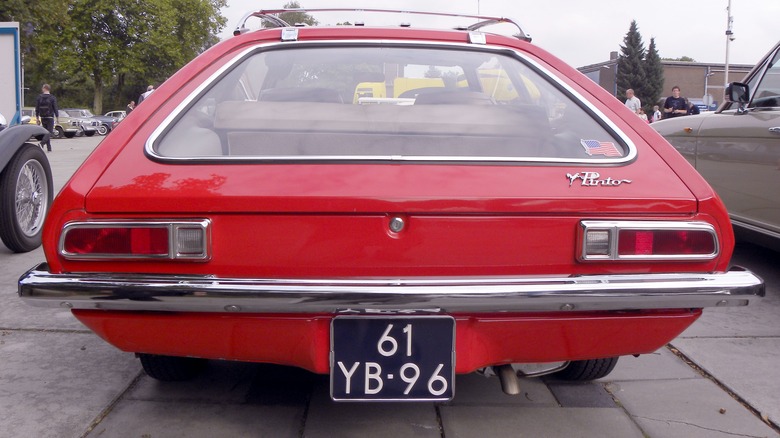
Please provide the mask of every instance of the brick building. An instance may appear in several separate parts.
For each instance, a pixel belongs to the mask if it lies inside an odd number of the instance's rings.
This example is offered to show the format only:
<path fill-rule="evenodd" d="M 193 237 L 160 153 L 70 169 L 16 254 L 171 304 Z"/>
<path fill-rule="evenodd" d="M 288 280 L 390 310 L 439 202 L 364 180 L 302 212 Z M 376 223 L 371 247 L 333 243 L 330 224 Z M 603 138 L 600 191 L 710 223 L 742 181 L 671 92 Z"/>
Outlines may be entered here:
<path fill-rule="evenodd" d="M 662 96 L 665 97 L 671 95 L 671 88 L 675 85 L 680 87 L 682 96 L 695 101 L 703 101 L 708 94 L 712 97 L 713 105 L 719 105 L 722 101 L 725 82 L 725 64 L 675 61 L 662 61 L 664 72 L 664 86 Z M 595 82 L 614 95 L 617 95 L 616 76 L 618 52 L 611 52 L 610 60 L 577 68 Z M 739 64 L 729 64 L 729 82 L 740 81 L 752 69 L 753 65 Z"/>

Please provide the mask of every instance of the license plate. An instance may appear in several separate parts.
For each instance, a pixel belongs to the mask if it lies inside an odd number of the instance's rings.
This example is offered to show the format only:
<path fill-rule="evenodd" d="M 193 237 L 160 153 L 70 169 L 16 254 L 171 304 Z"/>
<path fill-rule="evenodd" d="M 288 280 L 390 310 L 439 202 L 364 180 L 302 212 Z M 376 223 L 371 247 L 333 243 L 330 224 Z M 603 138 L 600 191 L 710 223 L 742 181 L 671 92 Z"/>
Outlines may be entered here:
<path fill-rule="evenodd" d="M 454 337 L 455 323 L 453 318 L 445 316 L 421 317 L 405 317 L 342 316 L 333 318 L 331 328 L 331 369 L 330 376 L 331 396 L 333 400 L 393 401 L 443 401 L 452 399 L 454 392 Z"/>

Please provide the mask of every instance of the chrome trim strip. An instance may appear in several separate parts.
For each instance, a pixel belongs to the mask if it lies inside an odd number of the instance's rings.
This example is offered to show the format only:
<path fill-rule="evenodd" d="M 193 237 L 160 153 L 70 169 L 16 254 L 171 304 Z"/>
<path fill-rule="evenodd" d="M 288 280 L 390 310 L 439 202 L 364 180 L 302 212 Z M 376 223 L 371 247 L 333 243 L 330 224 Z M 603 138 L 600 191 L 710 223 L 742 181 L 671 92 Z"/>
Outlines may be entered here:
<path fill-rule="evenodd" d="M 565 276 L 372 279 L 263 279 L 219 278 L 211 276 L 84 273 L 51 274 L 45 263 L 32 268 L 19 279 L 19 297 L 32 306 L 133 311 L 161 311 L 271 313 L 411 313 L 415 312 L 438 313 L 463 312 L 476 313 L 586 311 L 744 306 L 753 303 L 765 294 L 764 282 L 751 272 L 737 269 L 722 273 L 695 273 Z"/>
<path fill-rule="evenodd" d="M 276 48 L 283 45 L 285 48 L 329 45 L 334 46 L 365 45 L 433 47 L 453 48 L 458 47 L 476 51 L 475 44 L 443 42 L 395 40 L 323 40 L 321 41 L 302 41 L 261 43 L 242 51 L 203 82 L 174 109 L 152 133 L 145 143 L 145 151 L 148 156 L 163 162 L 195 163 L 204 162 L 267 162 L 271 163 L 288 162 L 313 162 L 354 161 L 367 162 L 406 161 L 410 162 L 527 163 L 576 164 L 599 165 L 619 164 L 633 161 L 637 154 L 636 147 L 629 137 L 609 118 L 579 93 L 557 76 L 524 53 L 508 47 L 486 46 L 479 45 L 478 51 L 503 53 L 519 59 L 536 69 L 559 87 L 569 93 L 575 102 L 586 106 L 608 129 L 616 137 L 620 138 L 629 149 L 625 157 L 595 159 L 583 158 L 579 159 L 547 157 L 418 156 L 220 156 L 198 157 L 170 157 L 157 154 L 153 147 L 155 142 L 179 115 L 222 75 L 242 61 L 253 52 Z"/>
<path fill-rule="evenodd" d="M 581 261 L 603 261 L 607 260 L 622 261 L 654 260 L 658 261 L 671 260 L 683 260 L 687 261 L 696 260 L 712 260 L 720 254 L 720 246 L 718 237 L 714 228 L 711 224 L 703 222 L 647 221 L 600 221 L 582 220 L 580 224 L 578 243 L 581 247 L 579 251 Z M 698 231 L 704 231 L 712 235 L 715 252 L 708 254 L 651 255 L 633 255 L 621 256 L 618 252 L 619 232 L 624 230 L 640 230 L 644 231 L 663 230 Z M 610 238 L 610 244 L 609 255 L 586 255 L 585 238 L 588 231 L 608 231 Z"/>

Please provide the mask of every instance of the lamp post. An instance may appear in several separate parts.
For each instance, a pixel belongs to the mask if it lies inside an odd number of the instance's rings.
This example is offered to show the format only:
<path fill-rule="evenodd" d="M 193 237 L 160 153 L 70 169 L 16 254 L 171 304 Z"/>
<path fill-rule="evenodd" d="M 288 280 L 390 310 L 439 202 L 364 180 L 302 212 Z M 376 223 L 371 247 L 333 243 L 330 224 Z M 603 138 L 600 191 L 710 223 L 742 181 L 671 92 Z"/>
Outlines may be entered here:
<path fill-rule="evenodd" d="M 724 90 L 728 86 L 729 80 L 729 50 L 730 42 L 735 39 L 732 29 L 733 22 L 733 18 L 731 14 L 731 0 L 728 0 L 727 11 L 727 28 L 725 32 L 726 38 L 725 68 L 724 71 Z"/>

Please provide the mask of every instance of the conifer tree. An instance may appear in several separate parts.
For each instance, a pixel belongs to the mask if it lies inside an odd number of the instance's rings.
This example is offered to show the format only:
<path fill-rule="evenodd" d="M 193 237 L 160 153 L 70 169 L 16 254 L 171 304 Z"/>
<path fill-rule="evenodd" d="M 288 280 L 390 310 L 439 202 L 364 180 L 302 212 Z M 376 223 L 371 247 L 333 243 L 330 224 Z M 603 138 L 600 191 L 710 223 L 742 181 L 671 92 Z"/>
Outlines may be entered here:
<path fill-rule="evenodd" d="M 636 20 L 632 20 L 629 31 L 624 38 L 617 64 L 617 75 L 616 79 L 617 89 L 617 98 L 622 101 L 626 100 L 625 93 L 626 89 L 631 88 L 634 90 L 637 97 L 642 96 L 646 81 L 644 61 L 645 53 L 645 49 L 637 25 Z M 646 103 L 642 101 L 643 106 Z"/>
<path fill-rule="evenodd" d="M 651 115 L 652 106 L 656 104 L 661 97 L 663 92 L 664 82 L 664 72 L 660 57 L 655 44 L 654 38 L 651 38 L 644 62 L 645 75 L 646 81 L 639 97 L 646 112 Z"/>

